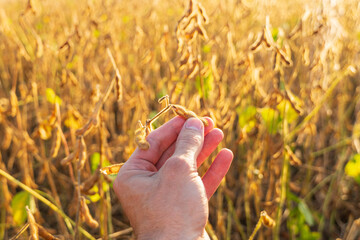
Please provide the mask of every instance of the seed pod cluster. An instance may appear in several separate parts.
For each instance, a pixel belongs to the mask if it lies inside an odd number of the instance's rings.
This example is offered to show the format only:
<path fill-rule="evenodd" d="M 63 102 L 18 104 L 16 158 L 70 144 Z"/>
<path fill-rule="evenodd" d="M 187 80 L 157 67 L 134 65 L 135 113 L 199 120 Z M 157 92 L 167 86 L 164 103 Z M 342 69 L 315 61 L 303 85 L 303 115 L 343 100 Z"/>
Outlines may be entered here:
<path fill-rule="evenodd" d="M 93 127 L 97 127 L 99 125 L 100 121 L 99 117 L 101 109 L 103 105 L 106 101 L 107 100 L 114 85 L 115 83 L 117 86 L 117 99 L 118 101 L 122 99 L 122 91 L 121 80 L 121 76 L 118 69 L 117 68 L 114 60 L 110 50 L 108 48 L 107 50 L 108 54 L 111 61 L 116 72 L 116 78 L 110 82 L 106 89 L 105 94 L 102 95 L 97 102 L 89 120 L 88 121 L 84 126 L 76 131 L 76 135 L 79 136 L 85 136 L 91 131 Z"/>
<path fill-rule="evenodd" d="M 186 12 L 178 22 L 176 29 L 176 34 L 178 42 L 178 52 L 182 52 L 184 45 L 188 45 L 195 39 L 198 34 L 205 39 L 209 39 L 208 38 L 205 28 L 204 30 L 204 25 L 208 24 L 209 19 L 204 8 L 200 3 L 195 0 L 189 0 L 189 6 Z"/>
<path fill-rule="evenodd" d="M 171 109 L 175 112 L 174 113 L 186 119 L 193 117 L 200 119 L 206 127 L 208 123 L 206 119 L 202 117 L 197 116 L 193 111 L 189 110 L 184 107 L 180 105 L 174 104 L 169 104 L 169 96 L 166 95 L 158 100 L 159 103 L 165 103 L 165 107 L 152 118 L 151 119 L 147 119 L 144 126 L 139 119 L 138 123 L 138 127 L 135 131 L 135 141 L 139 148 L 140 149 L 145 150 L 149 149 L 150 145 L 146 138 L 152 130 L 151 125 L 154 121 L 167 112 Z M 100 172 L 106 175 L 117 174 L 121 167 L 122 167 L 123 163 L 119 163 L 121 164 L 116 164 L 109 166 L 101 168 Z M 62 161 L 66 162 L 71 161 L 69 158 L 73 159 L 75 157 L 72 155 Z"/>
<path fill-rule="evenodd" d="M 270 50 L 273 51 L 273 61 L 274 65 L 273 67 L 275 70 L 277 66 L 279 61 L 277 60 L 281 60 L 285 65 L 290 66 L 292 65 L 291 55 L 291 51 L 289 46 L 285 43 L 284 44 L 285 51 L 279 47 L 279 45 L 275 42 L 271 33 L 270 27 L 269 18 L 267 17 L 265 26 L 261 32 L 262 33 L 259 33 L 257 38 L 254 43 L 250 46 L 250 50 L 253 51 L 257 50 L 261 45 L 263 43 L 264 46 Z"/>
<path fill-rule="evenodd" d="M 73 40 L 75 40 L 79 41 L 81 38 L 78 25 L 75 25 L 74 30 L 67 38 L 67 40 L 58 48 L 59 52 L 62 51 L 65 53 L 65 59 L 68 60 L 74 55 L 75 50 L 73 45 Z"/>
<path fill-rule="evenodd" d="M 171 109 L 178 115 L 186 119 L 193 117 L 200 119 L 206 127 L 208 123 L 206 119 L 198 116 L 192 111 L 191 111 L 180 105 L 172 104 L 169 103 L 169 96 L 166 95 L 158 100 L 159 103 L 165 102 L 165 107 L 151 119 L 147 119 L 145 123 L 145 127 L 141 122 L 142 121 L 138 121 L 139 127 L 136 129 L 135 134 L 135 141 L 137 145 L 138 145 L 140 149 L 145 150 L 149 148 L 150 146 L 148 142 L 147 143 L 146 138 L 151 131 L 152 131 L 152 126 L 151 128 L 152 123 L 162 115 L 167 112 Z"/>
<path fill-rule="evenodd" d="M 178 52 L 181 53 L 180 62 L 180 69 L 187 69 L 187 73 L 186 78 L 190 79 L 194 77 L 198 72 L 200 68 L 200 58 L 199 54 L 196 54 L 193 47 L 192 48 L 192 44 L 196 39 L 199 34 L 203 39 L 208 40 L 208 36 L 206 31 L 204 25 L 208 24 L 209 19 L 204 8 L 200 3 L 195 0 L 189 0 L 189 6 L 186 12 L 178 22 L 176 29 L 176 35 L 178 43 Z"/>

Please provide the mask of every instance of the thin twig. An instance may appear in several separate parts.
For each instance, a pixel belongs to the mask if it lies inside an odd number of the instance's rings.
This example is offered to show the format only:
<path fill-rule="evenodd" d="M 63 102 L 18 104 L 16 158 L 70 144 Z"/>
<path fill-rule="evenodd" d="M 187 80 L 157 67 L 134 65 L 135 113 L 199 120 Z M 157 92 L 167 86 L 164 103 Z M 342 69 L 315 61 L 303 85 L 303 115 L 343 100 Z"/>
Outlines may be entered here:
<path fill-rule="evenodd" d="M 116 238 L 121 236 L 132 232 L 133 230 L 133 228 L 132 227 L 125 229 L 108 235 L 107 237 L 110 238 Z M 103 238 L 99 238 L 96 240 L 104 240 Z"/>
<path fill-rule="evenodd" d="M 29 226 L 29 223 L 27 223 L 18 231 L 20 232 L 16 232 L 18 233 L 9 240 L 14 240 L 18 239 L 21 235 L 21 234 L 25 232 Z"/>

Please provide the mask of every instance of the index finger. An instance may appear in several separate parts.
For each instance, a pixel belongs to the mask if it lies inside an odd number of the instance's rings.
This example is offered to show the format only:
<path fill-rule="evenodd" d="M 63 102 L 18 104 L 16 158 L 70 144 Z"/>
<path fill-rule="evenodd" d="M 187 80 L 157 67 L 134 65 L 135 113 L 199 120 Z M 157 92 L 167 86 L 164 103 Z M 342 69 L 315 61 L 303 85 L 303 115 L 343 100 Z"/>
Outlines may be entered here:
<path fill-rule="evenodd" d="M 176 116 L 149 134 L 146 139 L 150 145 L 149 149 L 144 150 L 137 148 L 127 162 L 135 161 L 133 160 L 140 159 L 145 160 L 155 165 L 160 158 L 163 153 L 171 144 L 175 142 L 181 130 L 184 123 L 185 123 L 185 119 L 181 117 Z"/>

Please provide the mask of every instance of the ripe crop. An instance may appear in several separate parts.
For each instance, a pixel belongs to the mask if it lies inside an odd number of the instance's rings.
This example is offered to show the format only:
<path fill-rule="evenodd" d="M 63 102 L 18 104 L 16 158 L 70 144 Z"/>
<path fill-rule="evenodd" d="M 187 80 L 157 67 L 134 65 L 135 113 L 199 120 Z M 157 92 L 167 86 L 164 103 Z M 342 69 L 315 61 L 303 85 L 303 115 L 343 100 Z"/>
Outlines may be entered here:
<path fill-rule="evenodd" d="M 132 229 L 112 190 L 114 176 L 136 148 L 149 149 L 148 134 L 176 115 L 186 118 L 197 117 L 207 124 L 205 116 L 212 118 L 216 127 L 223 129 L 224 137 L 221 147 L 231 148 L 235 156 L 231 169 L 210 202 L 209 219 L 206 229 L 212 239 L 355 239 L 359 236 L 360 200 L 360 17 L 360 5 L 356 0 L 288 1 L 283 0 L 235 1 L 188 0 L 184 1 L 147 1 L 82 0 L 76 1 L 1 0 L 0 5 L 0 239 L 22 238 L 69 239 L 97 239 L 132 238 Z M 211 164 L 212 156 L 198 169 L 202 176 Z"/>

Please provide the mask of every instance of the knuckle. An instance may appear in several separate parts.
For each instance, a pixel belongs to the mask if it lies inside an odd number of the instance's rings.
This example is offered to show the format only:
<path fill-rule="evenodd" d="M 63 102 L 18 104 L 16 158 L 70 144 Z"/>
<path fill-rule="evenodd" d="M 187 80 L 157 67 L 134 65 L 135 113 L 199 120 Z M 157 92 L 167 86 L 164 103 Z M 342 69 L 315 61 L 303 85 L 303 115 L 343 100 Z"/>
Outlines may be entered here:
<path fill-rule="evenodd" d="M 191 171 L 191 167 L 188 160 L 184 157 L 182 156 L 178 156 L 180 157 L 175 157 L 169 158 L 166 162 L 164 166 L 165 168 L 165 173 L 171 176 L 174 176 L 174 174 L 177 174 L 181 172 L 187 172 Z"/>
<path fill-rule="evenodd" d="M 185 134 L 187 135 L 182 136 L 180 140 L 182 142 L 187 145 L 193 145 L 198 146 L 202 144 L 203 140 L 202 136 L 198 134 Z"/>

